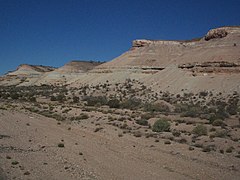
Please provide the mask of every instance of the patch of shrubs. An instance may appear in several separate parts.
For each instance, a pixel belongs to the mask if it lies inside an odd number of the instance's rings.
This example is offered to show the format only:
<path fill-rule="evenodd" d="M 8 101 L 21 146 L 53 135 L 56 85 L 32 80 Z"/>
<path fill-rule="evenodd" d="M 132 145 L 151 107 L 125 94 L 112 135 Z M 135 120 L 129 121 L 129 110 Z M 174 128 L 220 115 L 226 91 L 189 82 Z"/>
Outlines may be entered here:
<path fill-rule="evenodd" d="M 88 103 L 85 105 L 90 106 L 98 106 L 107 105 L 108 100 L 107 99 L 105 96 L 86 96 L 82 99 Z"/>
<path fill-rule="evenodd" d="M 131 99 L 127 99 L 122 102 L 120 106 L 121 108 L 130 109 L 136 109 L 140 107 L 141 105 L 141 100 L 136 98 L 129 98 Z"/>
<path fill-rule="evenodd" d="M 145 105 L 144 103 L 144 109 L 145 111 L 152 112 L 152 113 L 155 112 L 170 112 L 170 108 L 166 105 L 157 103 L 157 104 L 146 103 Z"/>
<path fill-rule="evenodd" d="M 107 103 L 107 105 L 111 108 L 119 108 L 120 106 L 120 101 L 117 99 L 110 99 Z"/>

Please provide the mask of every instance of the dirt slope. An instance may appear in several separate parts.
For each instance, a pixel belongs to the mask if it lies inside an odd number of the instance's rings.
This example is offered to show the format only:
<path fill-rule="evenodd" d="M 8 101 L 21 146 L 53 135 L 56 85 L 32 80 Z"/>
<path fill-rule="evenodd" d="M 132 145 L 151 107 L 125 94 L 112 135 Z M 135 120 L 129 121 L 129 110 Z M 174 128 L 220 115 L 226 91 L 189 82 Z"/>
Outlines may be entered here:
<path fill-rule="evenodd" d="M 221 156 L 215 156 L 214 153 L 205 153 L 197 150 L 193 151 L 189 151 L 186 145 L 177 143 L 170 145 L 166 145 L 161 141 L 157 143 L 152 142 L 143 137 L 139 138 L 129 135 L 125 135 L 121 138 L 117 136 L 117 132 L 110 127 L 106 126 L 103 131 L 93 132 L 93 127 L 82 124 L 60 124 L 59 126 L 55 120 L 38 115 L 14 111 L 9 111 L 1 110 L 0 123 L 0 130 L 1 134 L 0 145 L 0 165 L 9 180 L 15 177 L 18 179 L 114 179 L 139 179 L 223 179 L 238 179 L 240 175 L 239 169 L 240 164 L 238 159 L 230 157 L 226 154 Z M 57 147 L 60 142 L 64 143 L 64 148 Z"/>

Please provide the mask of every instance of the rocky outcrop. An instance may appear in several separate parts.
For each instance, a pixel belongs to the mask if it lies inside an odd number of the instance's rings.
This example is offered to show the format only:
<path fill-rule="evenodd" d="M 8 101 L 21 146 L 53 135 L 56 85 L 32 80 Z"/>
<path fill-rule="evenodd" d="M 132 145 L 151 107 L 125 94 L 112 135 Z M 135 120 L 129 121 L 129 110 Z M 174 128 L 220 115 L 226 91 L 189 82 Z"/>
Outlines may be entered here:
<path fill-rule="evenodd" d="M 193 76 L 202 75 L 206 75 L 206 73 L 212 73 L 219 74 L 217 73 L 233 74 L 240 73 L 240 63 L 233 62 L 219 61 L 215 61 L 213 62 L 193 63 L 182 64 L 178 66 L 178 68 L 190 70 L 193 74 L 192 74 Z"/>
<path fill-rule="evenodd" d="M 190 45 L 195 45 L 195 41 L 196 43 L 199 39 L 196 38 L 196 39 L 184 41 L 175 41 L 159 40 L 146 40 L 142 39 L 138 40 L 134 40 L 132 43 L 132 49 L 137 48 L 150 46 L 148 45 L 181 45 L 185 46 Z"/>
<path fill-rule="evenodd" d="M 198 62 L 193 63 L 181 64 L 177 67 L 184 69 L 184 68 L 189 69 L 195 67 L 203 67 L 201 68 L 206 67 L 240 67 L 240 64 L 238 63 L 231 62 L 221 61 L 215 61 L 214 62 L 210 62 L 196 63 Z"/>
<path fill-rule="evenodd" d="M 148 40 L 135 40 L 132 42 L 132 46 L 133 48 L 136 47 L 144 47 L 150 44 L 152 44 L 152 41 Z"/>
<path fill-rule="evenodd" d="M 229 34 L 233 34 L 234 32 L 234 34 L 238 33 L 239 35 L 240 31 L 240 27 L 238 26 L 234 26 L 230 27 L 224 27 L 213 29 L 212 29 L 208 32 L 204 38 L 207 42 L 208 41 L 212 39 L 217 39 L 226 37 Z"/>
<path fill-rule="evenodd" d="M 74 60 L 72 61 L 71 61 L 58 69 L 55 71 L 66 73 L 81 73 L 86 72 L 93 69 L 95 67 L 102 64 L 102 62 L 88 61 L 82 61 Z"/>
<path fill-rule="evenodd" d="M 223 38 L 227 36 L 228 33 L 225 28 L 220 28 L 216 29 L 213 29 L 209 31 L 205 37 L 206 42 L 207 41 L 213 39 L 219 38 Z"/>

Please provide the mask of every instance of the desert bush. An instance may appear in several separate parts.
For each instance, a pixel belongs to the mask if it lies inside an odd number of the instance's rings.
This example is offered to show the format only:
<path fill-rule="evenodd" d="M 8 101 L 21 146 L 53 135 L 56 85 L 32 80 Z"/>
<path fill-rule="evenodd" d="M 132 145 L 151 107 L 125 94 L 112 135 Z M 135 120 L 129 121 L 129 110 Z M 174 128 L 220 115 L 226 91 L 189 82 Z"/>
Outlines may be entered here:
<path fill-rule="evenodd" d="M 214 137 L 216 137 L 225 138 L 227 135 L 228 134 L 226 130 L 219 130 L 221 131 L 217 131 L 214 133 Z"/>
<path fill-rule="evenodd" d="M 18 95 L 20 94 L 18 94 L 14 92 L 15 93 L 11 93 L 10 95 L 11 99 L 16 100 L 17 98 L 18 100 L 20 96 Z"/>
<path fill-rule="evenodd" d="M 141 117 L 142 119 L 146 119 L 147 120 L 154 117 L 154 114 L 150 113 L 144 113 L 146 114 L 142 114 Z"/>
<path fill-rule="evenodd" d="M 108 118 L 109 121 L 113 121 L 115 119 L 113 117 L 109 115 Z"/>
<path fill-rule="evenodd" d="M 177 123 L 181 124 L 182 123 L 186 123 L 186 121 L 181 119 L 176 120 L 177 122 Z"/>
<path fill-rule="evenodd" d="M 27 99 L 31 102 L 36 102 L 36 97 L 32 96 Z"/>
<path fill-rule="evenodd" d="M 136 120 L 136 123 L 143 126 L 148 126 L 148 121 L 145 119 L 138 119 L 140 120 Z"/>
<path fill-rule="evenodd" d="M 182 134 L 181 133 L 180 131 L 174 130 L 172 133 L 173 136 L 178 137 Z"/>
<path fill-rule="evenodd" d="M 64 102 L 66 99 L 65 95 L 63 94 L 59 94 L 56 96 L 56 100 L 60 102 Z"/>
<path fill-rule="evenodd" d="M 108 101 L 107 100 L 106 96 L 86 96 L 82 99 L 87 102 L 87 106 L 96 106 L 101 105 L 99 106 L 103 105 L 106 105 Z"/>
<path fill-rule="evenodd" d="M 88 114 L 84 113 L 81 113 L 79 116 L 75 117 L 75 120 L 79 120 L 88 119 L 89 118 Z"/>
<path fill-rule="evenodd" d="M 136 98 L 129 98 L 131 99 L 127 99 L 123 101 L 120 105 L 120 107 L 128 109 L 135 109 L 139 108 L 141 104 L 141 100 Z"/>
<path fill-rule="evenodd" d="M 230 147 L 226 149 L 226 153 L 232 153 L 232 152 L 234 149 L 234 147 L 230 146 L 232 147 Z"/>
<path fill-rule="evenodd" d="M 167 145 L 171 144 L 171 141 L 167 140 L 163 142 L 165 143 L 163 144 L 167 144 Z"/>
<path fill-rule="evenodd" d="M 58 147 L 63 148 L 64 146 L 65 148 L 64 143 L 58 143 Z"/>
<path fill-rule="evenodd" d="M 52 101 L 57 101 L 57 100 L 55 96 L 51 96 L 50 99 Z"/>
<path fill-rule="evenodd" d="M 236 115 L 238 111 L 238 105 L 233 103 L 233 104 L 228 105 L 226 108 L 226 112 L 230 114 L 231 115 Z"/>
<path fill-rule="evenodd" d="M 136 137 L 141 137 L 142 135 L 143 134 L 139 131 L 136 131 L 132 134 Z"/>
<path fill-rule="evenodd" d="M 197 125 L 193 130 L 192 133 L 198 136 L 207 135 L 207 127 L 201 124 Z"/>
<path fill-rule="evenodd" d="M 117 99 L 112 99 L 108 101 L 107 104 L 110 108 L 119 108 L 120 106 L 120 101 Z"/>
<path fill-rule="evenodd" d="M 73 103 L 78 103 L 79 101 L 79 97 L 75 96 L 73 96 Z"/>
<path fill-rule="evenodd" d="M 202 109 L 200 107 L 196 106 L 189 106 L 187 110 L 186 111 L 181 113 L 181 116 L 184 117 L 193 117 L 193 118 L 197 117 L 202 113 Z"/>
<path fill-rule="evenodd" d="M 97 132 L 103 129 L 102 127 L 98 127 L 93 131 L 96 132 Z"/>
<path fill-rule="evenodd" d="M 224 110 L 220 111 L 219 109 L 215 114 L 211 115 L 208 120 L 209 120 L 209 123 L 211 124 L 216 120 L 220 120 L 218 119 L 223 120 L 229 117 L 228 113 Z"/>
<path fill-rule="evenodd" d="M 225 122 L 224 124 L 223 120 L 216 119 L 218 120 L 214 120 L 212 123 L 213 126 L 225 126 Z"/>
<path fill-rule="evenodd" d="M 177 141 L 178 142 L 183 144 L 187 143 L 187 140 L 185 138 L 182 138 Z"/>
<path fill-rule="evenodd" d="M 195 148 L 191 146 L 190 145 L 188 149 L 190 150 L 188 151 L 193 151 Z"/>
<path fill-rule="evenodd" d="M 199 92 L 199 97 L 206 97 L 208 95 L 208 91 L 203 91 Z"/>
<path fill-rule="evenodd" d="M 187 111 L 189 109 L 187 104 L 176 104 L 175 107 L 175 112 L 177 113 L 181 113 Z"/>
<path fill-rule="evenodd" d="M 165 118 L 161 119 L 160 119 L 156 121 L 152 127 L 152 130 L 155 132 L 166 132 L 170 130 L 170 122 L 169 124 L 168 119 L 163 119 Z"/>
<path fill-rule="evenodd" d="M 19 164 L 19 162 L 17 161 L 12 161 L 12 163 L 10 164 L 15 165 Z"/>
<path fill-rule="evenodd" d="M 210 152 L 212 150 L 211 147 L 212 146 L 204 146 L 202 150 L 204 152 Z"/>
<path fill-rule="evenodd" d="M 168 106 L 166 105 L 157 103 L 157 104 L 146 103 L 145 105 L 144 103 L 144 110 L 150 112 L 169 112 L 170 110 Z"/>

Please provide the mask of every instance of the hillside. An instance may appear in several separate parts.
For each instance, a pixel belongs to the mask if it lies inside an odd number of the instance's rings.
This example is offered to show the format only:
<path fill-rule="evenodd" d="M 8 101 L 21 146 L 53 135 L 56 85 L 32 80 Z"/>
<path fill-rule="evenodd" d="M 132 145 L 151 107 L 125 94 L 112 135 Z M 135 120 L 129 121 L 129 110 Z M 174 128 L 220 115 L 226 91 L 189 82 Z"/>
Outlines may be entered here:
<path fill-rule="evenodd" d="M 204 37 L 199 40 L 191 41 L 163 41 L 137 40 L 133 41 L 131 49 L 125 53 L 109 62 L 103 64 L 90 71 L 94 74 L 88 75 L 89 83 L 96 84 L 102 82 L 106 79 L 111 82 L 123 82 L 126 78 L 136 79 L 146 84 L 151 86 L 156 90 L 165 90 L 176 93 L 184 89 L 188 91 L 199 91 L 206 90 L 232 92 L 235 91 L 239 91 L 240 78 L 240 53 L 239 49 L 240 39 L 240 27 L 224 27 L 211 30 Z M 83 82 L 86 82 L 84 77 L 73 85 L 77 86 Z M 93 75 L 100 73 L 102 75 Z M 221 35 L 222 33 L 226 35 Z"/>
<path fill-rule="evenodd" d="M 221 180 L 230 179 L 239 179 L 240 175 L 240 70 L 240 27 L 223 27 L 211 30 L 203 38 L 186 41 L 169 41 L 135 40 L 127 52 L 109 62 L 104 63 L 89 61 L 72 61 L 59 68 L 54 68 L 42 66 L 20 65 L 16 70 L 5 75 L 0 79 L 0 160 L 0 179 L 114 179 L 118 180 L 127 179 L 217 179 Z"/>
<path fill-rule="evenodd" d="M 2 78 L 0 84 L 7 85 L 17 84 L 26 86 L 31 85 L 51 84 L 60 85 L 67 84 L 74 88 L 82 85 L 80 84 L 91 84 L 95 85 L 106 82 L 115 83 L 123 82 L 127 79 L 133 79 L 138 80 L 147 85 L 152 87 L 155 91 L 162 90 L 169 91 L 175 93 L 181 92 L 183 90 L 190 92 L 196 92 L 206 90 L 217 92 L 229 92 L 240 91 L 239 85 L 240 81 L 239 75 L 240 71 L 240 53 L 239 49 L 240 43 L 240 26 L 234 27 L 223 27 L 211 30 L 203 37 L 198 39 L 187 41 L 174 41 L 152 40 L 134 40 L 131 49 L 109 62 L 103 63 L 77 61 L 73 61 L 60 68 L 50 71 L 39 71 L 25 68 L 24 70 L 18 69 Z M 15 78 L 20 78 L 22 83 L 14 83 L 9 79 L 13 74 Z M 22 80 L 22 73 L 27 73 L 32 75 L 27 77 L 27 82 Z"/>

